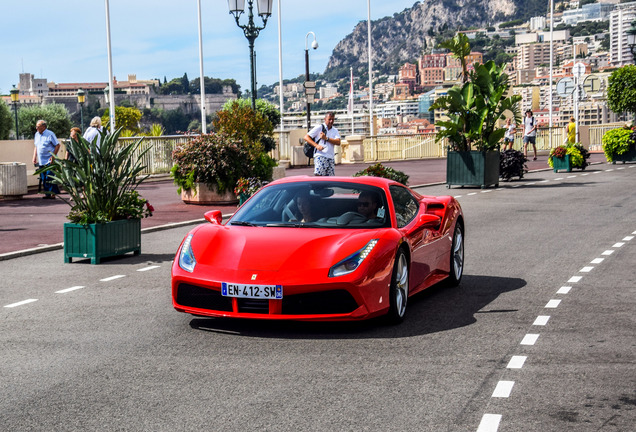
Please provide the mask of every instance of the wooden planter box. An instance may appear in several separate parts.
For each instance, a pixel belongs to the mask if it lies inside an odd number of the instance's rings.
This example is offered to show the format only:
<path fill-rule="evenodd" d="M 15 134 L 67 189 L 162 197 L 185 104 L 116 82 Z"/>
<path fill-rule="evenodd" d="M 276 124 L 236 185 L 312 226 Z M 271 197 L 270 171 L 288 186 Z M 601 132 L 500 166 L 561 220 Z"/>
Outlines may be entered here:
<path fill-rule="evenodd" d="M 216 188 L 210 189 L 205 183 L 196 183 L 195 188 L 187 190 L 182 190 L 181 195 L 183 202 L 187 204 L 210 205 L 216 204 L 218 205 L 237 204 L 238 200 L 232 191 L 228 191 L 223 194 L 219 194 L 216 190 Z"/>
<path fill-rule="evenodd" d="M 449 189 L 452 185 L 471 186 L 479 186 L 483 188 L 490 186 L 498 187 L 499 181 L 499 177 L 500 151 L 490 151 L 486 152 L 474 151 L 464 152 L 448 151 L 447 160 L 447 186 Z"/>
<path fill-rule="evenodd" d="M 628 162 L 632 162 L 636 161 L 636 149 L 631 147 L 628 151 L 620 155 L 616 155 L 614 159 L 614 164 L 618 161 L 622 161 L 623 163 Z"/>
<path fill-rule="evenodd" d="M 121 255 L 131 252 L 138 256 L 141 251 L 141 224 L 140 219 L 129 219 L 109 222 L 108 223 L 83 225 L 71 223 L 64 223 L 64 263 L 71 263 L 73 258 L 91 259 L 91 264 L 99 264 L 102 258 Z"/>
<path fill-rule="evenodd" d="M 553 170 L 556 174 L 559 170 L 566 170 L 567 172 L 571 172 L 572 170 L 572 166 L 570 158 L 570 155 L 566 154 L 563 158 L 553 157 L 552 156 Z"/>

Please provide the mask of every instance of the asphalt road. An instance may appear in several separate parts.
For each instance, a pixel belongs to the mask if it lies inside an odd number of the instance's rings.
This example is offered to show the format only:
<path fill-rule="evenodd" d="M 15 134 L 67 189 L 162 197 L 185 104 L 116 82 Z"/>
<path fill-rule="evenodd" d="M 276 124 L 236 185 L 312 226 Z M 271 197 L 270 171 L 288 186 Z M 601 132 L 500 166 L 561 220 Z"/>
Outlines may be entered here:
<path fill-rule="evenodd" d="M 273 323 L 198 318 L 173 311 L 170 301 L 170 261 L 187 227 L 142 235 L 142 256 L 111 259 L 96 267 L 85 262 L 64 264 L 60 250 L 0 262 L 0 431 L 189 431 L 193 430 L 270 431 L 632 431 L 636 422 L 636 332 L 634 264 L 636 260 L 636 165 L 594 166 L 584 173 L 533 172 L 521 181 L 503 183 L 499 189 L 427 187 L 419 191 L 429 195 L 450 194 L 457 196 L 466 214 L 466 268 L 462 284 L 456 289 L 434 288 L 412 299 L 401 326 L 387 326 L 378 321 L 349 324 Z"/>

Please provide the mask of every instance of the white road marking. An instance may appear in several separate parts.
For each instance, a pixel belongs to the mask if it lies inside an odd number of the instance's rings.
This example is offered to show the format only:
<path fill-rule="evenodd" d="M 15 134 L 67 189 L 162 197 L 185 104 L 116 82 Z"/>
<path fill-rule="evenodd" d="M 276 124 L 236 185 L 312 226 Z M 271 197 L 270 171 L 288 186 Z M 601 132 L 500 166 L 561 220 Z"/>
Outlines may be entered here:
<path fill-rule="evenodd" d="M 586 176 L 590 174 L 588 173 L 585 173 L 581 174 L 581 176 Z"/>
<path fill-rule="evenodd" d="M 578 177 L 575 175 L 571 175 L 573 176 L 569 176 L 567 177 L 568 179 Z"/>
<path fill-rule="evenodd" d="M 77 290 L 78 290 L 86 287 L 84 286 L 74 286 L 69 288 L 68 288 L 57 291 L 54 293 L 62 294 Z"/>
<path fill-rule="evenodd" d="M 546 183 L 550 181 L 548 180 L 541 180 L 543 181 L 539 181 L 539 183 Z"/>
<path fill-rule="evenodd" d="M 507 366 L 507 368 L 512 369 L 521 369 L 523 366 L 527 358 L 526 356 L 512 356 Z"/>
<path fill-rule="evenodd" d="M 37 301 L 37 299 L 29 299 L 7 305 L 3 306 L 6 308 L 11 308 L 23 305 Z"/>
<path fill-rule="evenodd" d="M 517 184 L 515 185 L 511 186 L 514 188 L 516 188 L 522 186 L 521 184 Z"/>
<path fill-rule="evenodd" d="M 622 239 L 622 240 L 626 242 L 626 241 L 630 241 L 635 237 L 633 236 L 628 236 Z"/>
<path fill-rule="evenodd" d="M 458 195 L 453 198 L 457 198 L 455 199 L 460 198 L 463 197 L 461 196 L 463 195 Z"/>
<path fill-rule="evenodd" d="M 503 190 L 503 188 L 497 188 L 494 190 L 499 191 Z"/>
<path fill-rule="evenodd" d="M 502 415 L 496 414 L 484 414 L 480 423 L 478 427 L 477 432 L 496 432 L 501 421 Z"/>
<path fill-rule="evenodd" d="M 535 182 L 529 182 L 531 183 L 526 183 L 526 185 L 533 185 L 537 183 Z"/>
<path fill-rule="evenodd" d="M 611 247 L 615 248 L 619 248 L 623 246 L 625 244 L 622 242 L 618 242 L 616 243 Z"/>
<path fill-rule="evenodd" d="M 612 254 L 615 251 L 611 250 L 607 250 L 603 252 L 602 255 L 608 256 Z"/>
<path fill-rule="evenodd" d="M 563 178 L 556 178 L 554 179 L 555 181 L 559 180 L 563 180 Z"/>
<path fill-rule="evenodd" d="M 478 193 L 475 192 L 467 194 L 467 196 L 477 195 L 476 194 Z"/>
<path fill-rule="evenodd" d="M 520 344 L 523 345 L 534 345 L 538 339 L 539 335 L 540 334 L 526 334 L 522 340 Z"/>
<path fill-rule="evenodd" d="M 605 170 L 605 172 L 610 172 L 614 170 L 612 169 L 609 169 Z"/>
<path fill-rule="evenodd" d="M 617 168 L 617 170 L 621 170 L 626 169 L 622 167 L 618 167 L 620 168 Z"/>
<path fill-rule="evenodd" d="M 568 281 L 568 283 L 574 283 L 579 282 L 582 278 L 582 276 L 572 276 Z"/>
<path fill-rule="evenodd" d="M 590 262 L 592 263 L 590 264 L 599 264 L 603 262 L 604 260 L 604 258 L 596 258 Z"/>
<path fill-rule="evenodd" d="M 551 299 L 545 306 L 545 308 L 557 308 L 559 305 L 561 301 L 560 299 Z"/>
<path fill-rule="evenodd" d="M 570 291 L 572 287 L 568 286 L 562 286 L 557 292 L 557 294 L 568 294 Z"/>
<path fill-rule="evenodd" d="M 121 278 L 125 277 L 125 275 L 114 275 L 116 276 L 107 277 L 109 278 L 100 279 L 101 282 L 106 282 Z"/>
<path fill-rule="evenodd" d="M 535 320 L 533 324 L 533 325 L 538 326 L 545 326 L 549 320 L 550 318 L 550 316 L 538 316 Z"/>
<path fill-rule="evenodd" d="M 579 272 L 585 273 L 589 273 L 590 271 L 594 269 L 594 267 L 592 266 L 584 266 Z"/>
<path fill-rule="evenodd" d="M 591 174 L 599 174 L 600 172 L 601 171 L 596 171 Z"/>
<path fill-rule="evenodd" d="M 142 272 L 154 269 L 161 267 L 156 265 L 154 266 L 150 266 L 138 269 L 137 270 L 138 272 Z"/>
<path fill-rule="evenodd" d="M 491 397 L 506 398 L 508 398 L 514 385 L 514 381 L 499 381 Z"/>
<path fill-rule="evenodd" d="M 485 191 L 481 191 L 481 193 L 488 193 L 493 191 L 491 190 L 483 190 Z"/>

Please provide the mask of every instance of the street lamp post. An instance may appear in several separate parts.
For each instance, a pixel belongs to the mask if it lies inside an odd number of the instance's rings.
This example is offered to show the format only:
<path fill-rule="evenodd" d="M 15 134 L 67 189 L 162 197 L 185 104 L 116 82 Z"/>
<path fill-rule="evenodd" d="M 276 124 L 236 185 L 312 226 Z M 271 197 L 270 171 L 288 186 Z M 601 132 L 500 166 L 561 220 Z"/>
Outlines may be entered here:
<path fill-rule="evenodd" d="M 627 42 L 631 52 L 633 59 L 634 63 L 636 63 L 636 20 L 631 22 L 631 26 L 627 31 Z"/>
<path fill-rule="evenodd" d="M 242 29 L 249 43 L 250 57 L 251 83 L 251 94 L 252 108 L 256 110 L 256 100 L 257 96 L 256 87 L 256 79 L 255 60 L 254 43 L 259 34 L 266 26 L 267 20 L 271 14 L 273 0 L 257 0 L 258 15 L 260 16 L 263 22 L 262 27 L 256 26 L 254 22 L 253 7 L 253 0 L 247 0 L 248 4 L 248 22 L 245 26 L 240 24 L 239 19 L 245 8 L 245 0 L 228 0 L 229 12 L 234 15 L 237 26 Z"/>
<path fill-rule="evenodd" d="M 306 34 L 305 41 L 305 85 L 304 83 L 306 97 L 307 101 L 306 107 L 307 111 L 307 129 L 311 131 L 311 121 L 310 106 L 312 101 L 313 101 L 316 90 L 315 88 L 315 84 L 310 81 L 309 63 L 309 59 L 308 38 L 310 34 L 313 35 L 313 41 L 311 45 L 313 49 L 317 49 L 318 45 L 315 34 L 311 31 Z"/>
<path fill-rule="evenodd" d="M 14 85 L 12 89 L 10 91 L 10 95 L 12 103 L 14 108 L 15 122 L 15 138 L 17 141 L 18 137 L 18 125 L 17 106 L 19 102 L 19 91 Z"/>
<path fill-rule="evenodd" d="M 83 134 L 84 131 L 83 128 L 83 106 L 85 102 L 85 91 L 80 88 L 77 92 L 77 96 L 78 102 L 80 106 L 80 128 Z"/>

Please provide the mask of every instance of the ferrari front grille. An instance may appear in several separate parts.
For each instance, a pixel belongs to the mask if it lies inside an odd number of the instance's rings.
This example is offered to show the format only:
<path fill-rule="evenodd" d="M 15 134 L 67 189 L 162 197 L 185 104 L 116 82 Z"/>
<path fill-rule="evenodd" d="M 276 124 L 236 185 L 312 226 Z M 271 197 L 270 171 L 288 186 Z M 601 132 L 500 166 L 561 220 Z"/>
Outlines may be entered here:
<path fill-rule="evenodd" d="M 222 296 L 220 292 L 208 288 L 187 284 L 180 284 L 177 289 L 177 297 L 176 301 L 178 305 L 210 310 L 230 312 L 232 311 L 232 302 L 230 298 Z"/>
<path fill-rule="evenodd" d="M 237 299 L 239 312 L 252 313 L 256 313 L 265 314 L 269 313 L 269 300 L 239 298 L 241 299 Z"/>
<path fill-rule="evenodd" d="M 359 306 L 349 292 L 345 290 L 332 290 L 330 291 L 316 292 L 303 294 L 291 295 L 283 297 L 282 313 L 289 315 L 331 314 L 340 314 L 349 313 L 355 310 Z"/>

